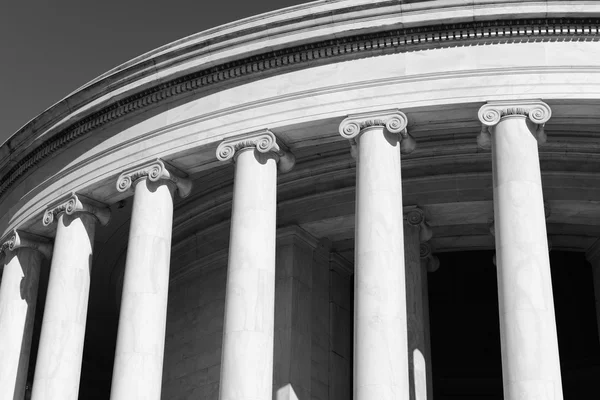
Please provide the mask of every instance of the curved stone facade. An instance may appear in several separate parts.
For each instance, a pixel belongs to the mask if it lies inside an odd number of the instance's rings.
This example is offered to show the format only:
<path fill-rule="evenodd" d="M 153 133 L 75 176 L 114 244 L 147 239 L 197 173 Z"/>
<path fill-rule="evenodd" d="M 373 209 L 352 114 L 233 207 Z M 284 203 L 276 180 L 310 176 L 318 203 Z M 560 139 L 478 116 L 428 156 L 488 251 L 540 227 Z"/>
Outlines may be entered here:
<path fill-rule="evenodd" d="M 600 267 L 600 143 L 598 135 L 600 100 L 600 5 L 587 1 L 444 0 L 424 2 L 346 0 L 316 2 L 246 19 L 193 35 L 140 56 L 90 82 L 33 119 L 0 147 L 0 224 L 5 262 L 0 295 L 0 361 L 0 397 L 21 396 L 28 381 L 34 400 L 90 398 L 133 399 L 350 399 L 433 399 L 432 360 L 428 297 L 428 273 L 444 267 L 437 257 L 485 251 L 496 264 L 504 399 L 563 399 L 549 251 L 586 254 L 596 275 Z M 20 279 L 30 289 L 26 297 L 13 287 Z"/>

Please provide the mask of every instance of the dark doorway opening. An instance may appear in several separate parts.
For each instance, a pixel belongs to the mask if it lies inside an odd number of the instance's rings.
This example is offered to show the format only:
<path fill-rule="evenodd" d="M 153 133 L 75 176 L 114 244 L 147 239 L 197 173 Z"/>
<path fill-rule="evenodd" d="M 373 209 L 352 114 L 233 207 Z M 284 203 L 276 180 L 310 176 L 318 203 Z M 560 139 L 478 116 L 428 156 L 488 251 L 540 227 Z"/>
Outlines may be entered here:
<path fill-rule="evenodd" d="M 503 400 L 496 267 L 492 264 L 493 250 L 439 254 L 441 265 L 438 271 L 429 274 L 429 293 L 434 399 L 439 400 L 474 398 L 482 400 Z M 550 255 L 564 398 L 566 400 L 578 400 L 582 398 L 600 398 L 600 389 L 595 383 L 600 373 L 600 346 L 597 326 L 591 267 L 582 253 L 552 251 Z"/>

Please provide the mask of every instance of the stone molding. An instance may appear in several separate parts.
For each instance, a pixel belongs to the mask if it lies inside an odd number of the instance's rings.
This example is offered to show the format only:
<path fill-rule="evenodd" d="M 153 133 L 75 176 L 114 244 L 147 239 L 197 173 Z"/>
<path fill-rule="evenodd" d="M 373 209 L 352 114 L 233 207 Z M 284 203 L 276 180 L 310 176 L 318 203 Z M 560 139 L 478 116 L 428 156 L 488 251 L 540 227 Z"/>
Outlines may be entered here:
<path fill-rule="evenodd" d="M 489 102 L 481 107 L 478 113 L 478 117 L 483 126 L 488 126 L 487 133 L 483 127 L 478 139 L 478 145 L 483 148 L 489 143 L 491 147 L 491 138 L 485 136 L 493 131 L 491 131 L 503 118 L 513 116 L 526 116 L 537 128 L 535 134 L 539 144 L 545 143 L 547 138 L 544 129 L 544 125 L 550 118 L 552 114 L 551 109 L 547 104 L 540 100 L 519 100 L 515 101 L 503 101 Z"/>
<path fill-rule="evenodd" d="M 578 18 L 565 19 L 553 18 L 486 21 L 479 21 L 398 29 L 321 41 L 260 54 L 210 67 L 194 73 L 165 82 L 122 99 L 68 126 L 24 156 L 0 178 L 0 198 L 26 173 L 47 157 L 79 138 L 126 115 L 154 106 L 160 102 L 230 80 L 274 70 L 281 70 L 294 66 L 314 64 L 318 60 L 336 60 L 345 57 L 355 57 L 364 53 L 378 52 L 399 53 L 424 49 L 488 43 L 521 43 L 525 41 L 549 41 L 554 40 L 585 41 L 600 36 L 600 19 Z"/>
<path fill-rule="evenodd" d="M 272 153 L 277 157 L 278 170 L 283 173 L 288 172 L 295 166 L 295 157 L 287 148 L 284 144 L 283 145 L 269 129 L 262 130 L 229 138 L 222 141 L 218 146 L 216 152 L 217 160 L 224 161 L 235 160 L 240 150 L 252 148 L 263 154 Z"/>
<path fill-rule="evenodd" d="M 417 206 L 405 206 L 403 209 L 404 222 L 412 226 L 417 226 L 420 228 L 419 235 L 420 242 L 426 242 L 430 240 L 433 235 L 433 233 L 430 226 L 427 224 L 425 214 L 423 210 Z"/>
<path fill-rule="evenodd" d="M 411 153 L 416 147 L 416 141 L 407 131 L 408 120 L 405 114 L 397 109 L 386 110 L 349 115 L 339 124 L 339 134 L 344 138 L 350 141 L 352 148 L 352 155 L 356 156 L 356 146 L 358 137 L 364 132 L 372 128 L 384 128 L 392 133 L 400 135 L 400 143 L 402 153 L 407 154 Z"/>
<path fill-rule="evenodd" d="M 68 215 L 72 215 L 79 212 L 83 212 L 91 214 L 95 216 L 101 225 L 105 225 L 109 222 L 111 214 L 110 209 L 102 203 L 76 193 L 72 193 L 69 197 L 47 208 L 43 217 L 43 226 L 48 226 L 53 223 L 60 213 L 65 213 Z"/>
<path fill-rule="evenodd" d="M 176 185 L 180 197 L 185 198 L 190 194 L 192 188 L 192 184 L 191 180 L 187 179 L 187 174 L 164 161 L 158 158 L 157 160 L 145 163 L 125 171 L 121 173 L 117 180 L 116 187 L 119 192 L 125 192 L 129 190 L 135 181 L 146 178 L 153 182 L 164 180 L 172 182 Z"/>
<path fill-rule="evenodd" d="M 298 240 L 302 242 L 312 249 L 316 249 L 319 245 L 319 240 L 298 225 L 290 225 L 284 227 L 278 228 L 276 232 L 276 242 L 277 246 L 291 244 Z"/>
<path fill-rule="evenodd" d="M 439 258 L 433 255 L 433 250 L 431 244 L 428 242 L 424 242 L 420 244 L 420 255 L 421 261 L 426 267 L 428 272 L 434 272 L 438 270 L 440 266 Z"/>
<path fill-rule="evenodd" d="M 0 246 L 0 253 L 6 253 L 6 251 L 14 251 L 20 248 L 30 248 L 36 250 L 42 254 L 46 259 L 50 259 L 52 256 L 52 249 L 53 247 L 48 238 L 21 231 L 15 229 Z"/>
<path fill-rule="evenodd" d="M 329 263 L 330 269 L 334 270 L 344 276 L 351 276 L 354 272 L 354 265 L 347 260 L 343 257 L 336 253 L 330 251 L 329 258 Z"/>

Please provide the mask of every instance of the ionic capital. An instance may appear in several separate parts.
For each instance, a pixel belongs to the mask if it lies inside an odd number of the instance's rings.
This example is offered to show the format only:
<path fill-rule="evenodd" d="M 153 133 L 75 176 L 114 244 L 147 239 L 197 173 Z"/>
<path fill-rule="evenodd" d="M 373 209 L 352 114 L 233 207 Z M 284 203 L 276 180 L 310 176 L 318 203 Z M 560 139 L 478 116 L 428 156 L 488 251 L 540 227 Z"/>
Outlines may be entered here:
<path fill-rule="evenodd" d="M 353 148 L 356 144 L 356 139 L 364 132 L 373 128 L 384 128 L 392 133 L 399 134 L 401 138 L 400 144 L 402 153 L 407 154 L 411 153 L 416 147 L 416 142 L 412 136 L 408 133 L 407 128 L 408 121 L 406 115 L 398 109 L 393 109 L 377 112 L 365 113 L 350 115 L 342 121 L 339 127 L 339 132 L 342 137 L 349 140 Z"/>
<path fill-rule="evenodd" d="M 43 217 L 43 225 L 48 226 L 52 224 L 59 214 L 64 213 L 68 215 L 72 215 L 76 213 L 82 212 L 94 215 L 101 224 L 101 225 L 105 225 L 109 222 L 111 213 L 109 208 L 104 204 L 81 195 L 73 193 L 67 198 L 47 208 Z"/>
<path fill-rule="evenodd" d="M 143 164 L 127 170 L 121 173 L 117 180 L 116 187 L 119 192 L 124 192 L 130 189 L 135 181 L 142 179 L 147 179 L 153 182 L 163 180 L 172 182 L 176 185 L 179 195 L 183 198 L 187 197 L 190 193 L 192 188 L 192 182 L 187 178 L 187 174 L 162 160 L 157 158 L 157 160 Z"/>
<path fill-rule="evenodd" d="M 269 129 L 263 130 L 226 139 L 221 142 L 217 148 L 216 154 L 218 161 L 235 161 L 236 157 L 240 150 L 251 148 L 256 150 L 261 153 L 272 153 L 277 157 L 278 167 L 279 171 L 283 173 L 290 171 L 295 165 L 295 157 L 282 143 L 278 141 L 275 135 Z"/>
<path fill-rule="evenodd" d="M 429 272 L 434 272 L 438 270 L 440 265 L 439 259 L 433 254 L 431 245 L 427 242 L 425 242 L 420 244 L 420 256 L 422 264 L 424 264 Z"/>
<path fill-rule="evenodd" d="M 513 116 L 523 116 L 528 118 L 531 122 L 537 126 L 536 138 L 541 145 L 546 142 L 546 136 L 544 130 L 544 125 L 550 118 L 552 113 L 550 107 L 544 102 L 540 100 L 520 100 L 518 101 L 502 101 L 490 102 L 484 105 L 479 109 L 478 116 L 483 126 L 492 127 L 496 126 L 503 118 L 507 118 Z M 477 139 L 480 147 L 485 148 L 488 141 L 486 137 L 487 132 L 482 126 L 482 131 Z"/>
<path fill-rule="evenodd" d="M 52 254 L 52 246 L 46 238 L 36 235 L 16 230 L 14 230 L 0 246 L 0 253 L 5 253 L 7 250 L 14 251 L 20 248 L 30 248 L 36 250 L 42 254 L 45 258 L 50 259 Z"/>
<path fill-rule="evenodd" d="M 405 206 L 403 210 L 404 222 L 412 226 L 417 226 L 420 228 L 419 235 L 420 242 L 426 242 L 432 238 L 433 233 L 426 221 L 425 215 L 424 211 L 416 206 Z"/>

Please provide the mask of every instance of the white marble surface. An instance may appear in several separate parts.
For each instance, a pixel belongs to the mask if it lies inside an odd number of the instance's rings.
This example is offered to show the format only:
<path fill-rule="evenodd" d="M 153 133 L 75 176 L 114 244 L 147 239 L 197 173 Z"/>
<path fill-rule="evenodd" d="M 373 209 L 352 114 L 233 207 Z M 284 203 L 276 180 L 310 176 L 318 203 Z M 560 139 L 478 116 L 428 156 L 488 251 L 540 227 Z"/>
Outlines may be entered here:
<path fill-rule="evenodd" d="M 225 314 L 219 400 L 272 400 L 275 280 L 276 212 L 277 163 L 272 153 L 260 153 L 251 147 L 238 151 L 235 170 L 226 296 Z"/>
<path fill-rule="evenodd" d="M 363 131 L 358 140 L 356 207 L 355 269 L 354 400 L 393 400 L 409 397 L 407 338 L 406 301 L 404 255 L 400 145 L 398 135 L 390 133 L 382 127 L 372 127 Z"/>
<path fill-rule="evenodd" d="M 111 391 L 111 400 L 160 400 L 161 390 L 166 327 L 173 212 L 173 194 L 176 188 L 174 183 L 163 180 L 154 183 L 145 177 L 134 182 L 135 188 L 126 262 Z"/>
<path fill-rule="evenodd" d="M 85 213 L 77 213 L 71 216 L 61 213 L 58 218 L 44 313 L 33 385 L 32 400 L 77 400 L 80 380 L 89 293 L 92 256 L 95 231 L 96 219 L 93 215 Z"/>
<path fill-rule="evenodd" d="M 5 257 L 5 263 L 0 286 L 0 399 L 24 399 L 31 345 L 42 256 L 40 252 L 27 248 L 20 248 L 13 251 L 7 251 Z"/>
<path fill-rule="evenodd" d="M 427 270 L 420 257 L 420 227 L 404 222 L 404 238 L 407 304 L 407 319 L 410 391 L 410 400 L 432 400 L 432 387 L 431 362 L 429 332 L 429 317 L 427 283 Z"/>
<path fill-rule="evenodd" d="M 494 177 L 494 205 L 496 253 L 498 281 L 504 396 L 505 400 L 561 400 L 563 396 L 552 288 L 538 151 L 538 143 L 532 132 L 538 127 L 530 123 L 524 115 L 510 115 L 502 118 L 492 130 L 492 153 Z"/>

